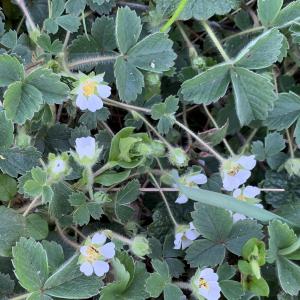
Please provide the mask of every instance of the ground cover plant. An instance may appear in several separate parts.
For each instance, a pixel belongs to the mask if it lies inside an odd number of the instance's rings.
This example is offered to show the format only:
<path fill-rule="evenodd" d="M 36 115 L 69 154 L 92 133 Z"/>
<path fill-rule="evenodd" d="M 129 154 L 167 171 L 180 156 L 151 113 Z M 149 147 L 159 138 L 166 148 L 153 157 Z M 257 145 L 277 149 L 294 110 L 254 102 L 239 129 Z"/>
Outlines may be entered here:
<path fill-rule="evenodd" d="M 0 14 L 0 299 L 20 300 L 83 299 L 117 300 L 250 299 L 298 299 L 300 288 L 300 200 L 300 157 L 300 92 L 298 67 L 300 63 L 300 1 L 266 0 L 135 0 L 128 1 L 108 0 L 2 0 Z"/>

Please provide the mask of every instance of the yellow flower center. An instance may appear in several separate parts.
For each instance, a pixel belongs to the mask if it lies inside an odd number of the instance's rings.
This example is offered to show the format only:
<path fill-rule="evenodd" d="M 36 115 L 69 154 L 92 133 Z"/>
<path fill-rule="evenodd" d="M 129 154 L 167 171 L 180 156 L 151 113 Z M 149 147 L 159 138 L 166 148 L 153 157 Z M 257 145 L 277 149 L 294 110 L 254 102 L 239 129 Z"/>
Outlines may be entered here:
<path fill-rule="evenodd" d="M 238 200 L 245 201 L 246 199 L 246 197 L 242 194 L 237 197 Z"/>
<path fill-rule="evenodd" d="M 83 88 L 83 94 L 88 97 L 89 96 L 94 95 L 96 90 L 97 84 L 97 82 L 93 81 L 86 81 L 88 82 L 84 83 L 82 90 Z"/>
<path fill-rule="evenodd" d="M 199 283 L 199 287 L 202 288 L 202 287 L 208 289 L 209 287 L 208 283 L 204 278 L 200 278 Z"/>
<path fill-rule="evenodd" d="M 234 176 L 239 172 L 240 168 L 237 164 L 236 166 L 234 166 L 226 173 L 230 176 Z"/>
<path fill-rule="evenodd" d="M 87 259 L 89 262 L 93 262 L 99 259 L 100 255 L 100 254 L 99 250 L 92 245 L 89 245 L 87 249 Z"/>

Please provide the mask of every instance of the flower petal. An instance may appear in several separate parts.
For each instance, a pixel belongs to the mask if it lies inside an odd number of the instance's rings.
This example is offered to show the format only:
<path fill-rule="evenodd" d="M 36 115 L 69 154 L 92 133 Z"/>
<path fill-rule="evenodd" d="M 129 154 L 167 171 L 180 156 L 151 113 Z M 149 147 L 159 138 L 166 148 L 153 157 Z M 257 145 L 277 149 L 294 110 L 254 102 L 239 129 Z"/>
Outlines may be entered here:
<path fill-rule="evenodd" d="M 97 261 L 93 263 L 93 268 L 96 275 L 100 277 L 102 276 L 109 271 L 109 264 L 107 262 L 101 261 Z"/>
<path fill-rule="evenodd" d="M 107 85 L 99 85 L 97 91 L 98 89 L 98 93 L 101 98 L 108 98 L 111 94 L 111 87 Z"/>
<path fill-rule="evenodd" d="M 81 94 L 78 94 L 77 98 L 76 99 L 76 106 L 80 108 L 82 110 L 86 110 L 88 106 L 87 104 L 88 100 L 87 102 L 87 97 Z"/>
<path fill-rule="evenodd" d="M 101 98 L 99 96 L 95 95 L 92 95 L 88 97 L 87 105 L 87 109 L 92 112 L 95 112 L 103 107 L 103 102 Z"/>
<path fill-rule="evenodd" d="M 237 189 L 233 191 L 233 197 L 238 198 L 242 193 L 241 189 Z"/>
<path fill-rule="evenodd" d="M 207 268 L 203 269 L 200 273 L 200 278 L 202 278 L 206 280 L 207 281 L 216 281 L 218 280 L 218 276 L 214 271 L 212 268 Z"/>
<path fill-rule="evenodd" d="M 244 168 L 248 170 L 252 170 L 255 167 L 256 163 L 255 156 L 253 155 L 249 156 L 241 156 L 237 161 L 237 163 L 241 165 Z"/>
<path fill-rule="evenodd" d="M 177 233 L 175 236 L 174 244 L 174 248 L 172 249 L 180 249 L 181 247 L 182 240 L 183 234 L 184 233 Z"/>
<path fill-rule="evenodd" d="M 256 187 L 252 186 L 248 186 L 244 189 L 243 193 L 246 197 L 251 198 L 253 198 L 260 194 L 260 189 Z"/>
<path fill-rule="evenodd" d="M 188 198 L 187 196 L 183 194 L 179 194 L 175 202 L 175 203 L 182 204 L 186 203 L 188 202 Z"/>
<path fill-rule="evenodd" d="M 104 245 L 100 248 L 100 252 L 105 258 L 106 259 L 110 259 L 114 257 L 115 255 L 115 244 L 111 242 L 108 243 Z"/>
<path fill-rule="evenodd" d="M 240 181 L 238 177 L 234 176 L 230 176 L 227 174 L 225 174 L 223 180 L 223 185 L 224 189 L 228 191 L 232 191 L 240 186 Z"/>
<path fill-rule="evenodd" d="M 83 256 L 87 256 L 87 252 L 88 246 L 83 246 L 81 247 L 80 248 L 80 252 Z"/>
<path fill-rule="evenodd" d="M 235 176 L 238 180 L 239 181 L 239 185 L 241 185 L 245 183 L 249 178 L 251 176 L 251 172 L 248 170 L 240 170 Z"/>
<path fill-rule="evenodd" d="M 82 265 L 81 263 L 80 270 L 83 274 L 84 273 L 85 276 L 91 276 L 93 273 L 93 268 L 92 264 L 88 263 L 89 262 L 84 262 Z"/>
<path fill-rule="evenodd" d="M 197 174 L 195 175 L 187 176 L 187 180 L 188 182 L 192 182 L 199 185 L 207 183 L 207 179 L 206 175 L 202 174 Z"/>
<path fill-rule="evenodd" d="M 185 235 L 188 239 L 193 241 L 193 240 L 197 239 L 200 235 L 200 234 L 197 230 L 191 229 L 189 230 L 187 230 L 185 234 Z"/>
<path fill-rule="evenodd" d="M 76 146 L 75 146 L 77 154 L 78 154 L 81 159 L 84 157 L 88 157 L 91 158 L 95 155 L 96 143 L 94 138 L 90 137 L 83 137 L 81 138 L 76 138 L 75 142 Z"/>
<path fill-rule="evenodd" d="M 189 246 L 194 242 L 188 239 L 183 239 L 181 244 L 182 246 L 182 250 L 183 250 L 189 247 Z"/>
<path fill-rule="evenodd" d="M 239 213 L 234 213 L 232 216 L 233 219 L 233 223 L 235 223 L 239 221 L 247 219 L 248 218 L 244 215 Z"/>
<path fill-rule="evenodd" d="M 104 245 L 106 241 L 107 237 L 102 233 L 95 233 L 92 238 L 92 242 L 93 244 Z"/>

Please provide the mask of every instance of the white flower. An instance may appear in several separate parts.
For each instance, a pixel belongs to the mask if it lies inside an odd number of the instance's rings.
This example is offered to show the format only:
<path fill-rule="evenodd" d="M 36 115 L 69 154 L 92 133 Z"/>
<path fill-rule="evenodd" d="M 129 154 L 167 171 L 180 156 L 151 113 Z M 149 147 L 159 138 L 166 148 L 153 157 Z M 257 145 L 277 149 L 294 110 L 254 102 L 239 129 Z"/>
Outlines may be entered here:
<path fill-rule="evenodd" d="M 197 296 L 201 296 L 208 300 L 216 300 L 220 298 L 221 296 L 220 294 L 221 290 L 220 286 L 218 282 L 218 274 L 215 273 L 213 269 L 209 268 L 205 268 L 205 269 L 197 271 L 192 280 L 192 285 L 194 294 Z"/>
<path fill-rule="evenodd" d="M 256 196 L 260 194 L 260 189 L 256 187 L 252 186 L 245 186 L 247 187 L 240 189 L 242 188 L 237 189 L 233 191 L 233 197 L 237 198 L 238 200 L 247 201 L 247 200 L 252 201 L 250 200 L 256 197 Z"/>
<path fill-rule="evenodd" d="M 176 231 L 174 243 L 174 249 L 181 249 L 183 250 L 190 246 L 194 240 L 198 238 L 200 235 L 201 234 L 197 231 L 192 222 L 190 222 L 189 224 L 189 228 L 188 226 L 178 226 L 176 229 Z"/>
<path fill-rule="evenodd" d="M 50 176 L 52 181 L 57 181 L 68 175 L 71 171 L 71 168 L 69 168 L 68 161 L 68 154 L 64 152 L 60 155 L 57 156 L 52 153 L 49 154 L 48 159 L 48 173 Z"/>
<path fill-rule="evenodd" d="M 75 143 L 76 144 L 75 148 L 78 155 L 80 159 L 88 158 L 90 159 L 94 157 L 95 156 L 96 148 L 96 143 L 94 138 L 90 137 L 82 137 L 80 138 L 76 138 Z"/>
<path fill-rule="evenodd" d="M 94 272 L 98 277 L 102 276 L 109 271 L 109 265 L 106 260 L 112 259 L 115 255 L 115 246 L 113 242 L 105 243 L 107 238 L 104 234 L 100 233 L 96 233 L 92 238 L 87 240 L 84 246 L 79 249 L 81 254 L 79 258 L 80 267 L 80 271 L 87 276 L 91 276 Z"/>
<path fill-rule="evenodd" d="M 76 105 L 82 110 L 88 109 L 89 111 L 94 112 L 102 108 L 103 104 L 102 98 L 108 98 L 111 94 L 111 88 L 103 83 L 103 74 L 90 78 L 88 77 L 84 79 L 76 90 L 77 95 L 76 100 Z"/>
<path fill-rule="evenodd" d="M 223 186 L 225 190 L 230 191 L 232 191 L 237 188 L 241 185 L 244 184 L 251 175 L 251 170 L 255 167 L 256 163 L 255 157 L 256 156 L 253 155 L 249 156 L 243 156 L 226 160 L 223 164 L 222 167 L 221 174 L 223 182 Z"/>
<path fill-rule="evenodd" d="M 64 161 L 65 160 L 63 160 L 59 158 L 58 158 L 53 162 L 53 166 L 52 171 L 57 174 L 61 173 L 65 171 L 66 165 Z"/>
<path fill-rule="evenodd" d="M 233 220 L 233 223 L 235 223 L 239 221 L 248 219 L 252 220 L 254 218 L 249 218 L 246 216 L 240 213 L 233 213 L 231 212 Z M 256 204 L 254 205 L 260 208 L 264 208 L 263 205 L 259 204 Z"/>
<path fill-rule="evenodd" d="M 207 183 L 207 179 L 206 175 L 199 173 L 197 174 L 190 174 L 186 176 L 183 176 L 181 180 L 182 184 L 192 187 L 192 186 L 199 185 Z M 188 202 L 188 197 L 185 195 L 181 193 L 180 192 L 175 202 L 179 204 L 183 204 L 187 202 Z M 176 183 L 174 186 L 177 187 Z"/>

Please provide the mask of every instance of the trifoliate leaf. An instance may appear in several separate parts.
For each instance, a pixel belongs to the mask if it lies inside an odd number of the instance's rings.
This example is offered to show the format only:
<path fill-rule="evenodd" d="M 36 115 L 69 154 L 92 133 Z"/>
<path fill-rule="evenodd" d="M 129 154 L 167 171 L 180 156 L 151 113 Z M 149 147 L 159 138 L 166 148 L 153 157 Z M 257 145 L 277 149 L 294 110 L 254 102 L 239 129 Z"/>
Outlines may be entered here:
<path fill-rule="evenodd" d="M 222 142 L 222 140 L 226 137 L 227 133 L 228 125 L 229 123 L 227 119 L 227 122 L 222 126 L 218 128 L 214 128 L 200 133 L 198 134 L 204 141 L 213 146 L 215 146 Z M 200 149 L 204 146 L 199 145 L 199 143 L 194 143 L 199 147 Z"/>
<path fill-rule="evenodd" d="M 200 74 L 195 77 L 184 82 L 182 86 L 182 93 L 186 101 L 192 102 L 198 104 L 207 104 L 215 102 L 225 95 L 230 81 L 229 72 L 230 66 L 225 64 L 221 64 L 223 65 L 218 65 Z"/>
<path fill-rule="evenodd" d="M 48 104 L 60 104 L 67 99 L 68 94 L 69 90 L 68 86 L 60 81 L 60 76 L 52 72 L 50 69 L 41 68 L 34 71 L 26 78 L 25 82 L 33 86 L 41 92 L 44 102 Z"/>
<path fill-rule="evenodd" d="M 9 120 L 7 119 L 4 111 L 1 111 L 0 114 L 0 148 L 6 148 L 12 145 L 13 144 L 14 134 L 13 135 L 14 130 L 13 123 Z"/>
<path fill-rule="evenodd" d="M 11 253 L 11 249 L 14 244 L 18 241 L 21 236 L 26 236 L 26 229 L 25 218 L 21 215 L 15 211 L 4 206 L 0 206 L 0 220 L 1 218 L 0 227 L 0 241 L 1 239 L 0 248 L 0 256 L 9 256 Z"/>
<path fill-rule="evenodd" d="M 56 18 L 56 20 L 55 20 L 58 25 L 67 31 L 73 32 L 77 32 L 79 28 L 80 24 L 80 18 L 76 16 L 72 15 L 64 15 Z"/>
<path fill-rule="evenodd" d="M 83 11 L 86 5 L 86 0 L 68 0 L 65 5 L 66 9 L 66 12 L 71 14 L 78 15 L 79 13 L 79 12 Z"/>
<path fill-rule="evenodd" d="M 61 51 L 63 47 L 63 43 L 59 40 L 57 39 L 52 42 L 51 41 L 50 36 L 44 33 L 45 34 L 41 34 L 37 39 L 37 44 L 47 52 L 55 54 L 59 53 Z"/>
<path fill-rule="evenodd" d="M 173 66 L 176 55 L 172 49 L 173 42 L 169 39 L 166 34 L 162 33 L 155 33 L 148 36 L 135 45 L 135 46 L 128 51 L 128 62 L 136 67 L 147 71 L 160 73 L 168 70 Z"/>
<path fill-rule="evenodd" d="M 32 239 L 21 238 L 20 240 L 12 250 L 13 256 L 13 260 L 12 260 L 16 275 L 22 287 L 31 292 L 37 291 L 42 288 L 48 276 L 49 272 L 48 268 L 47 255 L 45 251 L 40 243 L 36 242 Z"/>
<path fill-rule="evenodd" d="M 4 107 L 6 111 L 6 115 L 8 119 L 12 120 L 14 123 L 23 124 L 25 123 L 25 121 L 32 118 L 35 112 L 39 110 L 42 103 L 43 103 L 42 94 L 38 89 L 31 85 L 18 81 L 11 84 L 6 91 L 4 95 Z"/>
<path fill-rule="evenodd" d="M 272 24 L 272 22 L 277 16 L 283 4 L 283 0 L 258 0 L 258 15 L 260 20 L 264 26 L 268 26 Z"/>
<path fill-rule="evenodd" d="M 0 55 L 0 87 L 4 87 L 16 81 L 21 81 L 24 77 L 24 69 L 23 65 L 19 62 L 17 58 L 7 55 Z"/>
<path fill-rule="evenodd" d="M 0 163 L 0 168 L 2 172 L 7 174 L 13 177 L 17 177 L 19 174 L 23 175 L 34 167 L 39 163 L 39 159 L 41 155 L 34 147 L 21 148 L 15 147 L 13 148 L 0 150 L 0 156 L 1 154 Z"/>
<path fill-rule="evenodd" d="M 62 265 L 48 278 L 43 287 L 43 290 L 45 294 L 55 298 L 72 299 L 87 299 L 99 294 L 99 291 L 102 285 L 102 281 L 96 276 L 92 276 L 88 277 L 81 273 L 79 269 L 78 260 L 78 256 L 76 255 L 72 257 Z"/>
<path fill-rule="evenodd" d="M 46 250 L 47 254 L 49 269 L 50 273 L 51 273 L 55 270 L 61 265 L 62 265 L 64 261 L 64 257 L 63 248 L 57 243 L 53 241 L 49 241 L 45 240 L 41 242 L 44 249 Z"/>
<path fill-rule="evenodd" d="M 141 24 L 141 19 L 137 15 L 135 11 L 129 9 L 129 6 L 124 8 L 119 8 L 117 12 L 116 23 L 116 38 L 118 47 L 120 51 L 125 55 L 129 49 L 136 44 L 140 35 L 142 27 Z"/>
<path fill-rule="evenodd" d="M 255 39 L 250 42 L 237 56 L 235 60 L 235 65 L 251 69 L 262 69 L 268 67 L 278 60 L 281 53 L 281 49 L 283 41 L 283 36 L 278 29 L 272 29 L 267 31 L 260 35 Z"/>
<path fill-rule="evenodd" d="M 276 99 L 276 95 L 273 90 L 273 86 L 267 78 L 248 70 L 244 68 L 236 68 L 231 68 L 231 78 L 235 97 L 235 101 L 238 118 L 239 118 L 241 125 L 249 124 L 252 120 L 264 120 L 268 117 L 268 112 L 273 108 L 273 104 Z"/>
<path fill-rule="evenodd" d="M 116 61 L 114 68 L 114 72 L 116 79 L 117 86 L 120 98 L 127 102 L 131 102 L 136 99 L 138 94 L 141 94 L 142 90 L 144 86 L 144 78 L 142 73 L 134 66 L 127 61 L 123 57 L 119 57 Z"/>
<path fill-rule="evenodd" d="M 157 126 L 160 133 L 167 134 L 172 127 L 175 122 L 175 114 L 178 109 L 178 105 L 179 99 L 173 96 L 169 96 L 165 101 L 164 103 L 160 103 L 152 105 L 151 114 L 152 119 L 156 120 L 160 120 L 159 121 Z"/>
<path fill-rule="evenodd" d="M 266 121 L 265 122 L 266 126 L 270 129 L 275 129 L 279 131 L 288 128 L 299 118 L 300 114 L 300 97 L 291 91 L 290 93 L 283 93 L 279 94 L 278 100 L 274 103 L 274 109 L 270 112 Z"/>

